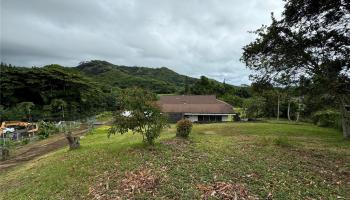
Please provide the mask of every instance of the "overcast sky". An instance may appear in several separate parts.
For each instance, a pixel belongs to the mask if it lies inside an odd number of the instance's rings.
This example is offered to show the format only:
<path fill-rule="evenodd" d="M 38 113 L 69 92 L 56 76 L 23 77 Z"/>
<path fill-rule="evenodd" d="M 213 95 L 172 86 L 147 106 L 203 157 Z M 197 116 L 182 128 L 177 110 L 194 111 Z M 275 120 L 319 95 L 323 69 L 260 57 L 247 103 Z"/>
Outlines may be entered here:
<path fill-rule="evenodd" d="M 1 0 L 1 62 L 22 66 L 41 66 L 54 63 L 66 66 L 76 66 L 79 62 L 96 59 L 105 60 L 118 65 L 158 67 L 165 66 L 179 73 L 195 77 L 204 75 L 221 81 L 225 78 L 227 82 L 237 85 L 249 82 L 248 77 L 249 73 L 244 64 L 239 61 L 242 51 L 242 47 L 254 39 L 254 36 L 247 31 L 255 30 L 263 24 L 269 24 L 271 11 L 278 17 L 283 9 L 283 1 L 278 0 L 137 0 Z"/>

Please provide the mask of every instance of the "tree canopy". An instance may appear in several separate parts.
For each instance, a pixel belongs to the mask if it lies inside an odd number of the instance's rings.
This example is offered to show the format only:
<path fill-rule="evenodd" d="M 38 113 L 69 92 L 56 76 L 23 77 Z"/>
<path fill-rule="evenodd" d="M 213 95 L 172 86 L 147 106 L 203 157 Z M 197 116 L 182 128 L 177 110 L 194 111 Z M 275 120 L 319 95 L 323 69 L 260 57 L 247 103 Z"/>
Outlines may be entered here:
<path fill-rule="evenodd" d="M 249 68 L 255 72 L 251 77 L 254 81 L 263 81 L 272 82 L 278 85 L 286 85 L 293 84 L 298 85 L 302 79 L 306 79 L 310 80 L 312 84 L 317 86 L 318 93 L 328 94 L 335 96 L 344 107 L 349 100 L 350 84 L 350 2 L 343 0 L 287 0 L 285 6 L 284 11 L 280 20 L 275 19 L 272 14 L 272 23 L 268 26 L 264 26 L 256 31 L 257 39 L 243 48 L 244 52 L 242 56 L 242 60 Z M 349 118 L 343 108 L 343 128 L 345 137 L 350 137 Z"/>
<path fill-rule="evenodd" d="M 156 95 L 152 93 L 142 89 L 138 88 L 131 88 L 123 90 L 118 99 L 118 107 L 115 113 L 115 121 L 113 125 L 110 129 L 108 133 L 108 137 L 112 134 L 119 133 L 123 134 L 128 132 L 130 130 L 137 133 L 141 134 L 145 143 L 152 145 L 155 139 L 159 137 L 162 129 L 167 126 L 167 118 L 161 113 L 160 109 L 156 104 Z"/>

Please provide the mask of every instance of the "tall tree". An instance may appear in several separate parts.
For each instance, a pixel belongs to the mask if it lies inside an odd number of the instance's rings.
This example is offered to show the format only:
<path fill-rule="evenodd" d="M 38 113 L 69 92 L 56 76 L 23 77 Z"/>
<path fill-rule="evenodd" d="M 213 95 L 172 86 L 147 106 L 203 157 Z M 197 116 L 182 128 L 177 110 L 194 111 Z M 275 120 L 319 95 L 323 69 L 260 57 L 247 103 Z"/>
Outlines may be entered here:
<path fill-rule="evenodd" d="M 26 113 L 27 119 L 29 121 L 31 121 L 31 112 L 32 108 L 36 105 L 32 102 L 22 102 L 18 104 L 17 103 L 17 107 L 22 111 L 25 113 Z"/>
<path fill-rule="evenodd" d="M 273 81 L 271 82 L 281 83 L 285 80 L 292 82 L 297 82 L 303 76 L 308 78 L 315 84 L 319 86 L 320 91 L 330 94 L 336 97 L 341 108 L 343 125 L 343 134 L 345 138 L 350 138 L 350 110 L 348 106 L 350 100 L 349 96 L 350 92 L 350 2 L 345 0 L 286 0 L 284 11 L 280 20 L 276 20 L 272 15 L 272 24 L 268 26 L 264 26 L 255 32 L 258 36 L 257 39 L 243 48 L 244 52 L 241 58 L 246 65 L 256 73 L 251 76 L 252 79 Z"/>
<path fill-rule="evenodd" d="M 52 99 L 51 105 L 50 103 L 52 111 L 55 112 L 55 110 L 57 110 L 61 112 L 62 116 L 62 120 L 66 119 L 65 118 L 65 108 L 67 107 L 67 103 L 64 100 L 60 99 L 54 99 L 53 101 Z"/>

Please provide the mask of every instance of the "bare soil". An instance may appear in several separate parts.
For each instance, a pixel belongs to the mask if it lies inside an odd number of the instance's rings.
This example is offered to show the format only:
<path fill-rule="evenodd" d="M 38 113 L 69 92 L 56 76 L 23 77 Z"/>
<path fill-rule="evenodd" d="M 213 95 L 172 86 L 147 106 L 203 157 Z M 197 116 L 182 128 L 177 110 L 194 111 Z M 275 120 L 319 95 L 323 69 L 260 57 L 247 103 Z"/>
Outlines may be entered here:
<path fill-rule="evenodd" d="M 32 160 L 38 157 L 46 154 L 55 150 L 59 149 L 68 145 L 68 141 L 63 133 L 59 133 L 47 139 L 36 142 L 31 143 L 27 145 L 21 146 L 14 150 L 10 159 L 4 161 L 0 161 L 0 173 L 8 170 L 11 168 Z M 75 136 L 79 136 L 85 134 L 87 131 L 86 127 L 82 127 L 73 132 L 74 137 Z"/>

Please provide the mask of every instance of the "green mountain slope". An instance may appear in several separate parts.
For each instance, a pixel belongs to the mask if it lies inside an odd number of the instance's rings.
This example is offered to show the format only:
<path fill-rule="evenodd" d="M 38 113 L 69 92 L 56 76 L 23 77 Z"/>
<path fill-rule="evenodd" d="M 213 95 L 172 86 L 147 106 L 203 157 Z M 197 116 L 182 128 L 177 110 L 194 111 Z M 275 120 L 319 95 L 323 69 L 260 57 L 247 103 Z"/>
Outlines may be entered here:
<path fill-rule="evenodd" d="M 77 66 L 76 69 L 82 72 L 96 81 L 103 84 L 107 86 L 114 87 L 124 88 L 131 87 L 135 86 L 145 88 L 157 93 L 173 93 L 183 91 L 187 81 L 187 85 L 193 85 L 198 79 L 193 78 L 181 75 L 165 67 L 159 68 L 135 67 L 121 66 L 112 64 L 108 62 L 104 61 L 92 60 L 94 61 L 84 62 Z"/>

